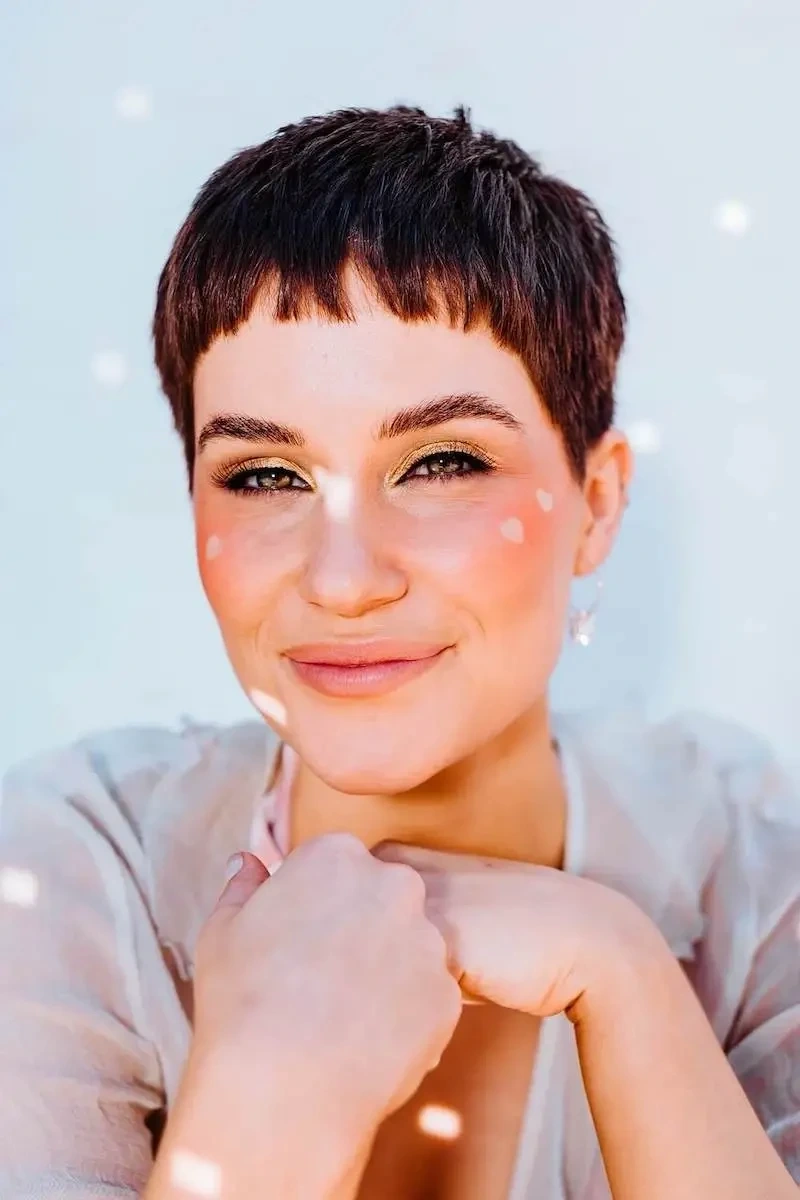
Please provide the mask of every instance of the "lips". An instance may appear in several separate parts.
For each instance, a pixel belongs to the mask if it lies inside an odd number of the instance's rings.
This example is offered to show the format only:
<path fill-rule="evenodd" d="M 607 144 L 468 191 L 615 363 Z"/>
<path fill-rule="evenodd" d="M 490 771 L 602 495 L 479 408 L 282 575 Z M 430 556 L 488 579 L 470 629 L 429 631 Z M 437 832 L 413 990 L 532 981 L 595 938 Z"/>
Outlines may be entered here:
<path fill-rule="evenodd" d="M 438 664 L 449 648 L 415 641 L 382 640 L 370 642 L 342 642 L 302 645 L 286 651 L 285 658 L 294 675 L 303 683 L 324 695 L 340 697 L 372 697 L 382 695 L 423 674 Z"/>

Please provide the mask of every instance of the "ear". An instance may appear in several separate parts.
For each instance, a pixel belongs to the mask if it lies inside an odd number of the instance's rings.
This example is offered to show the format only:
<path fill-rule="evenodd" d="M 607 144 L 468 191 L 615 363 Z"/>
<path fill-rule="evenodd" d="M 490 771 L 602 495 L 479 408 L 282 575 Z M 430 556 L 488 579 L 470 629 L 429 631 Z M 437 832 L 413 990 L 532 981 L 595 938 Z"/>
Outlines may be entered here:
<path fill-rule="evenodd" d="M 575 559 L 574 574 L 580 576 L 591 574 L 604 562 L 613 547 L 628 501 L 628 491 L 634 472 L 634 456 L 628 440 L 622 432 L 611 428 L 587 455 L 587 472 L 583 487 L 585 514 Z"/>

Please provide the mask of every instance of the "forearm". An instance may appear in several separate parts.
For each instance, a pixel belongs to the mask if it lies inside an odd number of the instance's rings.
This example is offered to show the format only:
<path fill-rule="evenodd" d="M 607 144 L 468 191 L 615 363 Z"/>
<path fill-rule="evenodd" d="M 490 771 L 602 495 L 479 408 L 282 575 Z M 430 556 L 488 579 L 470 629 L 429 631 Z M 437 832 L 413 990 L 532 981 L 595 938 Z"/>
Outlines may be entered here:
<path fill-rule="evenodd" d="M 369 1151 L 370 1139 L 351 1137 L 327 1118 L 317 1096 L 299 1097 L 288 1087 L 277 1087 L 274 1092 L 260 1084 L 254 1088 L 240 1070 L 238 1079 L 228 1069 L 212 1070 L 189 1063 L 173 1113 L 169 1117 L 155 1165 L 142 1200 L 185 1200 L 186 1194 L 212 1194 L 222 1200 L 269 1200 L 273 1197 L 290 1200 L 354 1200 Z M 188 1180 L 195 1174 L 194 1189 Z"/>
<path fill-rule="evenodd" d="M 582 1073 L 614 1200 L 705 1200 L 723 1195 L 727 1200 L 797 1200 L 798 1190 L 767 1137 L 729 1065 L 700 1006 L 681 969 L 656 932 L 634 933 L 620 968 L 616 995 L 588 990 L 574 1015 Z"/>

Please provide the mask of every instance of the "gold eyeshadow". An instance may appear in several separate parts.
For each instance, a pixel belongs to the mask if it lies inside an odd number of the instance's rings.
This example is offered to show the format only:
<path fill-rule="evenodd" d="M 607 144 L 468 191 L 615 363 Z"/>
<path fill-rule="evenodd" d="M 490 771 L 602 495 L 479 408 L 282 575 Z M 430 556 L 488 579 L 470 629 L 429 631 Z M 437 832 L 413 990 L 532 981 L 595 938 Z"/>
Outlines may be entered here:
<path fill-rule="evenodd" d="M 387 483 L 394 483 L 400 479 L 411 469 L 427 459 L 439 454 L 452 453 L 462 454 L 475 459 L 484 464 L 489 469 L 496 468 L 497 464 L 496 460 L 484 450 L 474 444 L 456 440 L 445 440 L 417 448 L 407 453 L 401 461 L 386 477 Z"/>
<path fill-rule="evenodd" d="M 294 473 L 304 480 L 311 488 L 315 486 L 313 478 L 309 478 L 305 472 L 295 464 L 279 456 L 267 456 L 243 461 L 239 460 L 220 464 L 213 469 L 210 476 L 212 482 L 218 486 L 224 487 L 235 477 L 266 469 L 278 469 Z"/>

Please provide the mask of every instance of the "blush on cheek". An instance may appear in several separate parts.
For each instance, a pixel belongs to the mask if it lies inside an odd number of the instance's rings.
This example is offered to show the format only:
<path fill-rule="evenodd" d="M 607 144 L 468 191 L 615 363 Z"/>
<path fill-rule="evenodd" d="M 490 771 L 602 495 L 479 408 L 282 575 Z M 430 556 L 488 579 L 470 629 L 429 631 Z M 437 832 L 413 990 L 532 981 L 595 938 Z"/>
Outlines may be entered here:
<path fill-rule="evenodd" d="M 513 603 L 516 596 L 522 604 L 536 603 L 536 592 L 546 590 L 556 568 L 558 531 L 552 513 L 544 511 L 534 496 L 517 497 L 505 496 L 496 503 L 465 511 L 444 522 L 418 522 L 414 530 L 412 559 L 432 577 L 437 576 L 448 593 L 466 598 L 480 606 L 482 597 L 491 604 L 503 597 L 502 603 Z"/>
<path fill-rule="evenodd" d="M 227 523 L 217 518 L 213 524 L 202 522 L 197 514 L 198 566 L 206 595 L 220 621 L 247 622 L 268 604 L 275 589 L 275 581 L 287 556 L 275 553 L 271 540 L 265 539 L 263 525 L 233 521 Z"/>
<path fill-rule="evenodd" d="M 494 586 L 504 590 L 504 585 L 512 592 L 525 592 L 546 582 L 551 576 L 556 564 L 556 530 L 551 516 L 535 502 L 500 515 L 491 525 L 476 532 L 474 546 L 477 570 L 494 574 Z"/>
<path fill-rule="evenodd" d="M 538 605 L 544 598 L 552 595 L 554 578 L 561 570 L 560 560 L 563 556 L 563 548 L 559 548 L 559 527 L 551 507 L 543 506 L 537 496 L 502 513 L 494 528 L 491 543 L 486 549 L 485 570 L 498 572 L 494 587 L 507 593 L 510 599 L 515 593 L 527 604 Z"/>

